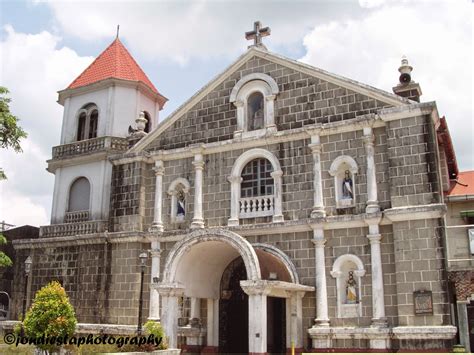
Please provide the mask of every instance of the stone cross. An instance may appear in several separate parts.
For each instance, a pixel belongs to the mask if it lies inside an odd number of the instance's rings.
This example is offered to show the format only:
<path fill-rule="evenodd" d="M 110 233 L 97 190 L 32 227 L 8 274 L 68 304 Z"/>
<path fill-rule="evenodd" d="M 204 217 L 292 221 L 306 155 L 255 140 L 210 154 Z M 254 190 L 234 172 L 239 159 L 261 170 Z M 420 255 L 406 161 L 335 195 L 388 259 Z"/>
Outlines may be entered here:
<path fill-rule="evenodd" d="M 248 40 L 254 39 L 254 44 L 250 46 L 249 47 L 249 48 L 253 46 L 266 48 L 265 47 L 262 42 L 262 37 L 268 36 L 271 34 L 271 30 L 269 27 L 261 28 L 261 24 L 260 21 L 256 21 L 255 23 L 254 21 L 254 30 L 245 33 L 245 38 Z"/>

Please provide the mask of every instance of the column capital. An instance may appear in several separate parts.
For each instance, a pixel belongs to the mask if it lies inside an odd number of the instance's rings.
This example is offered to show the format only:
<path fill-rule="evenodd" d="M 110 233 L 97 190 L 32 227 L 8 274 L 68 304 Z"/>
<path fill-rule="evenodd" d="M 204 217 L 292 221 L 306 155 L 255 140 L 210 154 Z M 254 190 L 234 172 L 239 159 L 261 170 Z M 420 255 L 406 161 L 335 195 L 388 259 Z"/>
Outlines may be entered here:
<path fill-rule="evenodd" d="M 268 295 L 271 291 L 270 286 L 268 285 L 266 281 L 262 280 L 255 281 L 251 280 L 242 280 L 244 281 L 240 281 L 240 285 L 244 292 L 248 295 Z"/>
<path fill-rule="evenodd" d="M 265 95 L 265 100 L 267 101 L 271 101 L 275 100 L 276 96 L 277 95 L 267 95 L 266 97 Z"/>
<path fill-rule="evenodd" d="M 327 240 L 324 238 L 314 238 L 311 240 L 312 242 L 315 246 L 317 249 L 318 247 L 320 248 L 324 247 Z"/>
<path fill-rule="evenodd" d="M 272 177 L 273 178 L 278 178 L 282 176 L 283 174 L 284 173 L 280 170 L 276 170 L 278 171 L 275 171 L 270 174 Z"/>
<path fill-rule="evenodd" d="M 369 147 L 374 146 L 374 135 L 372 134 L 368 135 L 364 135 L 363 138 L 364 145 L 365 147 Z"/>
<path fill-rule="evenodd" d="M 160 249 L 151 249 L 150 248 L 149 253 L 152 258 L 155 257 L 160 257 L 161 255 L 162 250 Z"/>
<path fill-rule="evenodd" d="M 199 170 L 198 169 L 202 170 L 205 164 L 204 160 L 203 162 L 203 158 L 202 154 L 196 154 L 192 163 L 192 164 L 195 168 L 195 170 Z"/>
<path fill-rule="evenodd" d="M 165 171 L 163 161 L 159 160 L 158 160 L 156 161 L 155 162 L 155 166 L 151 169 L 155 171 L 155 176 L 161 176 L 163 175 Z"/>
<path fill-rule="evenodd" d="M 240 176 L 230 176 L 226 179 L 231 183 L 241 183 L 243 180 L 244 179 Z"/>
<path fill-rule="evenodd" d="M 233 102 L 234 106 L 239 107 L 243 107 L 244 105 L 244 101 L 240 100 L 237 100 Z"/>
<path fill-rule="evenodd" d="M 382 235 L 380 234 L 371 234 L 367 235 L 368 240 L 369 238 L 370 244 L 380 244 L 382 237 Z"/>
<path fill-rule="evenodd" d="M 184 287 L 181 286 L 176 284 L 164 284 L 160 283 L 155 286 L 155 288 L 161 296 L 170 297 L 178 297 L 183 295 L 184 293 Z"/>
<path fill-rule="evenodd" d="M 321 143 L 317 142 L 319 143 L 312 143 L 307 146 L 311 149 L 313 155 L 316 154 L 320 154 L 322 150 L 322 146 Z"/>

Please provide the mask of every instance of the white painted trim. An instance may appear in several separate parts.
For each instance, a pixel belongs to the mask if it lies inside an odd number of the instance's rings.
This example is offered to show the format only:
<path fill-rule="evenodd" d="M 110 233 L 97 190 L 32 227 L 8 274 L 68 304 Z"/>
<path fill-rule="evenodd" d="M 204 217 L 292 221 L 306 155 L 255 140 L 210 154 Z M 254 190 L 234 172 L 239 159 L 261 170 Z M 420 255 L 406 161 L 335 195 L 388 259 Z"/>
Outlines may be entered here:
<path fill-rule="evenodd" d="M 197 229 L 190 233 L 184 238 L 174 245 L 167 257 L 163 274 L 163 284 L 171 284 L 175 282 L 177 269 L 181 259 L 187 252 L 191 248 L 195 245 L 203 242 L 212 241 L 217 241 L 229 244 L 232 248 L 236 249 L 243 259 L 246 268 L 248 280 L 261 280 L 261 275 L 259 262 L 256 254 L 250 243 L 245 239 L 236 233 L 225 229 L 218 228 L 214 229 Z"/>
<path fill-rule="evenodd" d="M 269 93 L 276 95 L 280 92 L 277 84 L 275 80 L 267 74 L 259 73 L 253 73 L 248 75 L 247 75 L 239 80 L 234 87 L 231 92 L 229 100 L 232 103 L 238 100 L 238 94 L 244 85 L 251 81 L 258 80 L 265 82 L 268 85 L 270 89 Z"/>

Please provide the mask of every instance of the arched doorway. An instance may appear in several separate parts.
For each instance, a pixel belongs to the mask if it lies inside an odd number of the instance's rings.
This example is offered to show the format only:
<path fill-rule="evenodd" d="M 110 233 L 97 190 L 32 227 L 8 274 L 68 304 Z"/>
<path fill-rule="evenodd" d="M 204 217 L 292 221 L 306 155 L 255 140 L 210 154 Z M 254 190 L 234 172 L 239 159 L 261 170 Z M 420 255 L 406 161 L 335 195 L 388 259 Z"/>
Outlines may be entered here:
<path fill-rule="evenodd" d="M 242 258 L 238 257 L 231 262 L 226 268 L 222 276 L 220 287 L 219 312 L 219 353 L 248 353 L 248 296 L 240 286 L 240 280 L 247 280 L 247 274 L 245 269 L 245 265 Z"/>
<path fill-rule="evenodd" d="M 168 337 L 169 347 L 176 347 L 178 333 L 186 338 L 187 344 L 205 346 L 222 352 L 277 353 L 285 352 L 286 345 L 295 340 L 296 348 L 301 348 L 303 343 L 302 298 L 307 291 L 315 291 L 313 287 L 301 285 L 291 261 L 275 247 L 260 245 L 253 246 L 243 237 L 227 229 L 197 229 L 174 245 L 168 254 L 161 283 L 153 286 L 160 294 L 162 303 L 161 312 L 161 322 Z M 205 320 L 206 334 L 195 332 L 195 329 L 178 327 L 178 299 L 183 296 L 191 298 L 191 313 Z M 197 315 L 203 301 L 207 306 L 207 315 Z M 192 304 L 196 305 L 193 313 Z"/>

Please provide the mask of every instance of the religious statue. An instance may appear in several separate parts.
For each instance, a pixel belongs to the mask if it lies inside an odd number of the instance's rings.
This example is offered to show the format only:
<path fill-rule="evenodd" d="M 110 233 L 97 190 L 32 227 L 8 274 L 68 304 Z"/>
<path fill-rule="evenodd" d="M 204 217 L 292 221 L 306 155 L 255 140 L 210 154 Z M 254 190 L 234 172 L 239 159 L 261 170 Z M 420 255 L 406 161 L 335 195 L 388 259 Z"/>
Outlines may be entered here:
<path fill-rule="evenodd" d="M 354 194 L 353 193 L 353 183 L 349 170 L 345 170 L 345 176 L 342 182 L 342 199 L 353 199 Z"/>
<path fill-rule="evenodd" d="M 353 275 L 353 271 L 349 271 L 349 277 L 347 281 L 346 288 L 346 302 L 347 304 L 351 304 L 358 303 L 357 290 L 357 284 L 355 280 Z"/>
<path fill-rule="evenodd" d="M 260 129 L 264 127 L 264 114 L 262 106 L 262 101 L 260 101 L 260 106 L 258 110 L 254 113 L 252 125 L 254 130 L 256 129 Z"/>
<path fill-rule="evenodd" d="M 176 216 L 178 220 L 183 220 L 185 215 L 185 196 L 183 191 L 181 190 L 180 190 L 177 195 L 177 212 Z"/>

